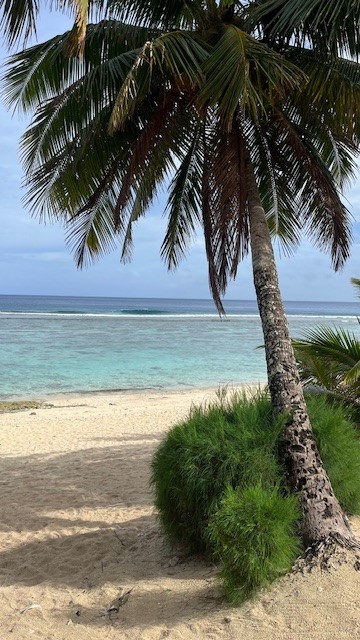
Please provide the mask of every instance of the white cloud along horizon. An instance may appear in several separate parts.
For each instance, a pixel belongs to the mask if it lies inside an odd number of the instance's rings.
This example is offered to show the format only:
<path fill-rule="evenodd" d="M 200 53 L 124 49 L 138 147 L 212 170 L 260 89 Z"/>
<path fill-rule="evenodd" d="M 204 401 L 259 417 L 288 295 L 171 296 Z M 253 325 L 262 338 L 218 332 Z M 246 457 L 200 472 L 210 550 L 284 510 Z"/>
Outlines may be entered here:
<path fill-rule="evenodd" d="M 159 255 L 166 222 L 162 215 L 162 197 L 151 209 L 148 215 L 137 224 L 134 235 L 134 249 L 132 263 L 120 264 L 120 249 L 81 271 L 77 270 L 73 258 L 66 247 L 64 230 L 59 225 L 41 224 L 25 210 L 21 200 L 24 192 L 21 186 L 22 172 L 18 151 L 20 137 L 26 126 L 26 120 L 17 114 L 13 115 L 0 103 L 0 218 L 1 222 L 0 243 L 0 294 L 180 298 L 210 298 L 205 253 L 201 234 L 197 237 L 188 255 L 174 274 L 168 272 Z M 337 274 L 332 270 L 329 257 L 304 240 L 293 256 L 280 258 L 275 245 L 281 290 L 284 300 L 315 301 L 355 301 L 354 291 L 350 283 L 351 276 L 360 277 L 360 171 L 356 181 L 345 195 L 345 201 L 354 219 L 351 255 L 342 271 Z M 237 279 L 229 285 L 226 299 L 255 300 L 250 261 L 248 257 L 239 267 Z M 39 40 L 47 39 L 56 33 L 65 31 L 70 21 L 52 12 L 42 19 L 38 32 Z M 0 60 L 5 61 L 5 48 L 0 51 Z"/>

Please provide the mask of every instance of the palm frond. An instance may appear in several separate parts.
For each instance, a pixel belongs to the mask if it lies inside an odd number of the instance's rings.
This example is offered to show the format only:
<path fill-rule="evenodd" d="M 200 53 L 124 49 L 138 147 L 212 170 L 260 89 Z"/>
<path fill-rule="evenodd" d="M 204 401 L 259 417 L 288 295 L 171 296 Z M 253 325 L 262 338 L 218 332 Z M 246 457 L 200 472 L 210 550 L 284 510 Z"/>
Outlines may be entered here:
<path fill-rule="evenodd" d="M 340 268 L 349 255 L 349 246 L 351 234 L 349 213 L 339 198 L 334 180 L 309 136 L 307 131 L 300 128 L 296 123 L 291 121 L 283 112 L 278 111 L 274 122 L 274 127 L 269 145 L 272 149 L 278 147 L 283 158 L 283 167 L 287 163 L 288 169 L 287 173 L 294 193 L 298 192 L 301 196 L 303 224 L 306 232 L 316 245 L 330 252 L 334 269 Z"/>
<path fill-rule="evenodd" d="M 304 0 L 300 2 L 296 0 L 257 0 L 253 13 L 253 20 L 255 24 L 260 23 L 262 28 L 268 37 L 279 38 L 295 39 L 300 43 L 310 42 L 312 46 L 326 53 L 337 54 L 338 50 L 343 51 L 352 56 L 357 56 L 359 51 L 359 27 L 360 5 L 359 0 L 313 0 Z"/>
<path fill-rule="evenodd" d="M 348 393 L 360 398 L 360 341 L 355 335 L 345 330 L 325 326 L 307 332 L 302 340 L 294 340 L 294 345 L 297 356 L 302 364 L 304 376 L 309 378 L 313 382 L 320 384 L 330 389 L 347 388 Z"/>
<path fill-rule="evenodd" d="M 26 203 L 34 213 L 44 218 L 75 215 L 86 203 L 99 186 L 116 159 L 121 172 L 113 176 L 114 188 L 119 189 L 118 179 L 122 177 L 129 160 L 128 156 L 129 150 L 135 143 L 139 133 L 139 124 L 133 123 L 121 137 L 109 138 L 108 143 L 104 144 L 107 136 L 106 131 L 109 113 L 106 109 L 84 126 L 75 131 L 70 126 L 64 130 L 60 129 L 54 139 L 49 139 L 49 145 L 39 155 L 37 163 L 29 166 L 26 177 L 27 181 L 27 190 Z M 34 144 L 37 149 L 41 128 L 37 132 L 37 123 L 35 123 L 35 135 L 33 140 L 31 128 L 24 137 L 25 150 L 29 154 L 29 145 Z M 45 124 L 49 114 L 45 114 Z"/>
<path fill-rule="evenodd" d="M 3 29 L 8 46 L 11 47 L 20 42 L 25 44 L 31 35 L 36 35 L 36 23 L 42 7 L 39 0 L 0 0 L 0 10 L 2 13 L 0 25 Z M 77 56 L 83 54 L 86 32 L 87 20 L 90 7 L 93 2 L 86 0 L 57 0 L 48 4 L 54 6 L 56 10 L 75 14 L 74 25 L 69 35 L 67 42 L 66 54 L 70 56 Z"/>
<path fill-rule="evenodd" d="M 249 235 L 246 196 L 246 177 L 245 165 L 247 152 L 240 122 L 238 118 L 234 118 L 231 130 L 226 133 L 219 125 L 219 117 L 218 112 L 208 109 L 207 125 L 203 134 L 204 156 L 203 189 L 203 222 L 206 250 L 209 267 L 209 281 L 213 297 L 220 313 L 224 313 L 221 298 L 226 290 L 229 279 L 236 278 L 238 265 L 242 258 L 247 254 Z"/>
<path fill-rule="evenodd" d="M 200 124 L 195 129 L 190 146 L 171 183 L 169 190 L 169 196 L 167 204 L 168 224 L 164 239 L 161 248 L 161 256 L 167 264 L 169 270 L 175 270 L 178 266 L 181 258 L 185 255 L 189 242 L 195 234 L 197 225 L 201 222 L 201 179 L 203 168 L 203 161 L 199 142 L 201 133 Z"/>
<path fill-rule="evenodd" d="M 202 187 L 202 222 L 204 233 L 205 247 L 208 267 L 209 287 L 215 304 L 220 315 L 225 315 L 225 310 L 222 302 L 221 295 L 222 294 L 217 272 L 215 260 L 215 254 L 212 240 L 214 233 L 214 227 L 211 206 L 211 186 L 209 166 L 208 147 L 206 143 L 206 127 L 204 122 L 202 126 L 202 138 L 204 159 L 203 160 Z"/>
<path fill-rule="evenodd" d="M 206 79 L 197 99 L 200 105 L 217 106 L 221 120 L 226 128 L 230 129 L 236 108 L 243 108 L 255 119 L 277 98 L 300 83 L 304 78 L 302 72 L 285 58 L 234 25 L 225 25 L 222 34 L 203 67 Z"/>
<path fill-rule="evenodd" d="M 108 0 L 107 6 L 111 16 L 118 20 L 134 24 L 140 24 L 147 27 L 152 27 L 155 25 L 167 30 L 174 30 L 180 28 L 191 28 L 199 22 L 203 14 L 203 3 L 199 0 L 156 0 L 156 3 L 152 0 L 124 0 L 120 2 L 117 0 Z"/>
<path fill-rule="evenodd" d="M 78 99 L 90 99 L 95 109 L 97 102 L 115 100 L 119 89 L 135 60 L 139 50 L 144 44 L 149 34 L 148 30 L 118 23 L 112 20 L 88 25 L 86 35 L 86 50 L 83 59 L 68 59 L 65 55 L 69 33 L 58 36 L 17 53 L 9 58 L 5 66 L 2 94 L 8 106 L 25 112 L 34 110 L 44 101 L 57 97 L 62 93 L 72 90 L 75 85 L 78 89 Z"/>
<path fill-rule="evenodd" d="M 82 268 L 114 250 L 117 246 L 116 239 L 116 233 L 114 229 L 112 210 L 106 207 L 94 207 L 91 209 L 86 209 L 68 221 L 67 226 L 67 230 L 66 243 L 73 255 L 77 266 Z"/>
<path fill-rule="evenodd" d="M 235 279 L 239 263 L 248 252 L 249 233 L 247 212 L 245 167 L 246 159 L 246 146 L 238 118 L 234 118 L 231 130 L 225 134 L 215 121 L 209 132 L 208 138 L 209 150 L 211 148 L 210 177 L 212 193 L 210 201 L 212 212 L 214 234 L 212 240 L 214 250 L 217 275 L 221 293 L 225 293 L 229 277 Z"/>
<path fill-rule="evenodd" d="M 300 192 L 293 188 L 292 169 L 288 156 L 282 153 L 281 145 L 277 147 L 273 142 L 268 121 L 267 118 L 253 126 L 248 122 L 246 138 L 255 172 L 262 202 L 266 215 L 271 235 L 278 242 L 281 252 L 287 255 L 291 255 L 299 245 L 303 223 L 302 209 L 303 205 Z"/>
<path fill-rule="evenodd" d="M 92 132 L 95 121 L 101 121 L 105 113 L 108 117 L 110 112 L 105 95 L 93 108 L 91 100 L 87 101 L 83 89 L 83 85 L 80 79 L 67 90 L 54 99 L 44 103 L 37 111 L 32 123 L 21 142 L 21 156 L 26 173 L 33 171 L 38 165 L 48 160 L 54 155 L 60 154 L 61 150 L 84 131 Z M 103 136 L 107 137 L 106 129 Z"/>
<path fill-rule="evenodd" d="M 124 175 L 122 188 L 119 193 L 114 211 L 114 219 L 116 224 L 124 225 L 124 220 L 127 220 L 122 253 L 122 260 L 128 260 L 131 254 L 132 244 L 132 226 L 140 217 L 144 215 L 160 189 L 170 178 L 175 173 L 177 165 L 182 162 L 188 150 L 196 130 L 197 121 L 192 111 L 188 109 L 183 96 L 171 91 L 163 102 L 159 102 L 147 124 L 142 130 L 134 147 L 130 162 Z"/>
<path fill-rule="evenodd" d="M 75 10 L 75 22 L 73 27 L 69 34 L 67 42 L 66 53 L 69 57 L 82 57 L 84 53 L 87 23 L 89 8 L 89 0 L 71 0 Z"/>
<path fill-rule="evenodd" d="M 4 87 L 2 93 L 6 104 L 24 111 L 31 111 L 39 105 L 42 100 L 50 98 L 62 89 L 68 78 L 79 77 L 79 73 L 76 72 L 80 62 L 71 60 L 64 61 L 62 57 L 66 45 L 67 33 L 53 38 L 46 42 L 29 48 L 19 52 L 8 59 L 5 66 L 5 73 L 2 79 Z"/>
<path fill-rule="evenodd" d="M 306 75 L 307 79 L 300 91 L 293 92 L 291 96 L 292 104 L 302 116 L 308 127 L 314 126 L 314 139 L 320 135 L 322 128 L 331 132 L 332 137 L 336 144 L 343 145 L 354 155 L 359 154 L 360 134 L 360 65 L 353 61 L 340 58 L 331 58 L 330 60 L 314 51 L 305 49 L 300 50 L 294 47 L 289 50 L 288 55 L 292 61 L 300 67 Z"/>
<path fill-rule="evenodd" d="M 201 67 L 208 54 L 206 48 L 189 34 L 176 31 L 160 36 L 154 40 L 147 41 L 139 52 L 137 57 L 122 86 L 115 101 L 109 124 L 109 130 L 110 134 L 124 127 L 126 122 L 133 114 L 135 110 L 152 90 L 153 84 L 161 84 L 168 88 L 173 87 L 179 91 L 194 88 L 202 82 L 203 75 Z"/>
<path fill-rule="evenodd" d="M 39 12 L 39 0 L 0 0 L 0 9 L 2 13 L 0 24 L 9 47 L 11 47 L 17 42 L 22 39 L 26 42 L 31 35 L 36 33 L 36 22 Z"/>
<path fill-rule="evenodd" d="M 173 125 L 183 107 L 183 101 L 178 93 L 170 91 L 159 96 L 156 107 L 151 117 L 146 125 L 142 130 L 137 141 L 126 172 L 118 198 L 114 214 L 114 223 L 116 227 L 120 220 L 122 211 L 124 210 L 131 196 L 134 189 L 138 188 L 147 166 L 156 153 L 156 149 L 159 144 L 163 145 L 165 136 L 166 141 L 171 145 L 171 137 L 173 130 Z"/>

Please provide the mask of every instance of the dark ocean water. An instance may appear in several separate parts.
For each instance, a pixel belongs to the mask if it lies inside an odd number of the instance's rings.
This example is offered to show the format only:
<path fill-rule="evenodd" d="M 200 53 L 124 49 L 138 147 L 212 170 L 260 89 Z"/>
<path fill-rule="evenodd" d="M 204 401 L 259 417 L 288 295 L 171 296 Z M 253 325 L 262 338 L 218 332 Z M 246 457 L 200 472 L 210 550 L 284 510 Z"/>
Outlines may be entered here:
<path fill-rule="evenodd" d="M 90 314 L 113 315 L 182 315 L 217 315 L 214 303 L 210 300 L 139 298 L 78 297 L 44 296 L 22 296 L 0 295 L 0 313 L 7 312 L 35 314 L 41 313 L 52 314 L 77 314 L 86 315 Z M 286 302 L 286 310 L 289 315 L 352 316 L 359 312 L 360 305 L 355 302 L 342 303 L 336 302 L 298 302 Z M 225 302 L 226 315 L 258 315 L 256 301 L 230 300 Z"/>
<path fill-rule="evenodd" d="M 32 397 L 61 392 L 84 392 L 102 390 L 185 388 L 243 383 L 265 382 L 266 377 L 264 351 L 258 346 L 263 343 L 256 301 L 227 301 L 225 306 L 227 314 L 225 319 L 219 318 L 211 300 L 146 299 L 34 296 L 0 296 L 0 398 L 19 397 Z M 359 303 L 287 302 L 286 307 L 292 335 L 299 338 L 308 328 L 324 324 L 343 326 L 358 334 L 360 329 L 355 315 L 360 313 Z"/>

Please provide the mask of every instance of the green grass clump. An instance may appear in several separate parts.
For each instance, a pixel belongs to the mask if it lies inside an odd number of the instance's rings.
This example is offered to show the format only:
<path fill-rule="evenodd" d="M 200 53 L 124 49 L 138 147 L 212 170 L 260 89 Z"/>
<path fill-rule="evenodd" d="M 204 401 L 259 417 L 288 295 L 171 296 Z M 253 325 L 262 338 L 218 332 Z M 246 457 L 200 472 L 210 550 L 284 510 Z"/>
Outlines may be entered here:
<path fill-rule="evenodd" d="M 239 604 L 254 593 L 259 588 L 264 587 L 277 578 L 290 570 L 301 549 L 301 541 L 294 533 L 300 514 L 296 497 L 283 495 L 275 488 L 265 489 L 259 484 L 244 490 L 228 488 L 217 511 L 210 522 L 209 533 L 213 547 L 222 564 L 221 577 L 226 598 L 234 604 Z"/>
<path fill-rule="evenodd" d="M 240 602 L 256 589 L 269 583 L 275 578 L 290 569 L 301 547 L 296 532 L 296 523 L 300 518 L 296 498 L 287 495 L 286 479 L 279 455 L 284 419 L 274 419 L 270 401 L 266 393 L 259 393 L 251 398 L 237 394 L 228 401 L 223 398 L 207 407 L 193 408 L 188 419 L 171 430 L 156 453 L 152 465 L 152 481 L 155 491 L 155 501 L 163 529 L 170 539 L 182 542 L 192 552 L 208 552 L 221 560 L 224 587 L 227 597 L 234 603 Z M 360 435 L 352 421 L 349 408 L 329 401 L 326 396 L 315 395 L 307 398 L 309 413 L 321 456 L 335 492 L 343 509 L 349 514 L 360 514 Z"/>
<path fill-rule="evenodd" d="M 208 522 L 214 513 L 227 486 L 244 488 L 257 484 L 261 479 L 264 486 L 272 487 L 281 481 L 281 467 L 274 452 L 283 425 L 273 422 L 271 406 L 265 393 L 257 395 L 256 400 L 246 398 L 244 394 L 234 396 L 229 403 L 223 400 L 205 407 L 193 408 L 188 420 L 174 427 L 168 434 L 156 453 L 152 463 L 152 481 L 155 491 L 155 502 L 163 529 L 170 539 L 180 541 L 192 552 L 211 551 L 207 531 Z"/>
<path fill-rule="evenodd" d="M 359 432 L 352 422 L 350 410 L 346 406 L 329 401 L 324 395 L 307 396 L 307 404 L 315 438 L 326 470 L 328 474 L 336 496 L 344 510 L 351 515 L 360 515 L 360 441 Z"/>

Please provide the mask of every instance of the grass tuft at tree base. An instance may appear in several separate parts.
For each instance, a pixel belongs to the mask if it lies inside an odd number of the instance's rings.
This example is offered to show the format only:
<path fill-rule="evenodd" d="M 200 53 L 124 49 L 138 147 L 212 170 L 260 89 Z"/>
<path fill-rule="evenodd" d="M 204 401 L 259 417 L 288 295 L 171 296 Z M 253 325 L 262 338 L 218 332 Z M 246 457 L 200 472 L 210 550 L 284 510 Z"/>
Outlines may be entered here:
<path fill-rule="evenodd" d="M 209 536 L 214 550 L 222 565 L 221 576 L 226 597 L 231 603 L 238 605 L 253 594 L 259 588 L 264 587 L 291 569 L 302 548 L 301 540 L 295 533 L 300 515 L 297 497 L 293 496 L 283 496 L 277 488 L 265 489 L 259 484 L 244 490 L 228 488 L 220 503 L 220 507 L 214 515 L 209 526 Z"/>

